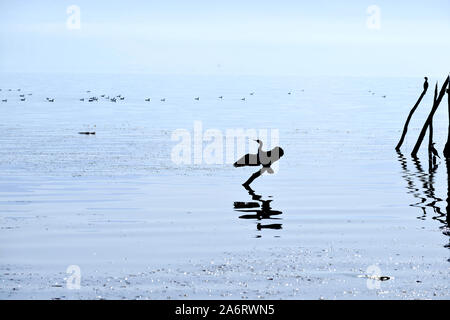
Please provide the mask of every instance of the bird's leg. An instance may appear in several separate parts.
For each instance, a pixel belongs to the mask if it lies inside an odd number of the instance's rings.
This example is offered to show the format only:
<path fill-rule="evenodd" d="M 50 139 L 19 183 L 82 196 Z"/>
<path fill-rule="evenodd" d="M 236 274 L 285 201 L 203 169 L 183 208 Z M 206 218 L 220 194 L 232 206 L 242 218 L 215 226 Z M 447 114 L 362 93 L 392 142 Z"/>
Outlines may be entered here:
<path fill-rule="evenodd" d="M 244 187 L 248 187 L 255 179 L 262 175 L 264 169 L 260 169 L 262 170 L 259 170 L 251 175 L 249 179 L 243 184 Z"/>
<path fill-rule="evenodd" d="M 250 177 L 243 185 L 243 186 L 247 188 L 254 180 L 266 172 L 273 173 L 273 169 L 269 167 L 263 167 L 263 168 L 253 174 Z"/>

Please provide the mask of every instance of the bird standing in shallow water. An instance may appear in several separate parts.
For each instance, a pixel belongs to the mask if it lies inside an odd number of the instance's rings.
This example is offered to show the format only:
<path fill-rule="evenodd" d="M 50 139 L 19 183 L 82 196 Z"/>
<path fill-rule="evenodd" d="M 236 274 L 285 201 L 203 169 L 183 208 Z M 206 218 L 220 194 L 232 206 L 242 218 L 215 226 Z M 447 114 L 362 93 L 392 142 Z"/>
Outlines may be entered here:
<path fill-rule="evenodd" d="M 271 150 L 267 151 L 262 151 L 263 142 L 260 140 L 255 140 L 259 145 L 257 154 L 247 154 L 242 157 L 234 163 L 234 167 L 253 166 L 258 166 L 262 165 L 261 169 L 253 174 L 243 185 L 248 186 L 257 178 L 266 172 L 273 174 L 274 172 L 271 166 L 274 162 L 278 161 L 284 154 L 284 150 L 280 147 L 276 147 Z"/>

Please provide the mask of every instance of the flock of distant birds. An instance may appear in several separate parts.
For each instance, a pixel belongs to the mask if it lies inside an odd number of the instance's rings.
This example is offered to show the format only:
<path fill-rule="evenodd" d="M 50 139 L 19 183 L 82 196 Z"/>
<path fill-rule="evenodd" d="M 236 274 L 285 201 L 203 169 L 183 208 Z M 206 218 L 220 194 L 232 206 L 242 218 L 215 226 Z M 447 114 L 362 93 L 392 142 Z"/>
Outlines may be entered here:
<path fill-rule="evenodd" d="M 96 96 L 92 96 L 88 98 L 81 98 L 78 100 L 83 101 L 94 102 L 99 101 L 99 97 L 104 99 L 105 100 L 113 102 L 116 102 L 121 100 L 125 100 L 125 97 L 120 94 L 119 95 L 111 96 L 104 94 L 103 94 L 98 97 Z M 26 101 L 26 99 L 25 94 L 21 94 L 19 95 L 20 101 Z M 52 98 L 46 97 L 46 101 L 49 102 L 54 102 L 56 98 Z M 143 100 L 149 103 L 152 99 L 148 97 Z M 166 102 L 166 98 L 160 98 L 161 103 L 162 102 Z M 200 97 L 196 96 L 193 100 L 199 101 Z M 242 101 L 246 101 L 246 97 L 243 97 L 239 99 Z M 224 99 L 223 95 L 216 97 L 219 99 Z M 252 96 L 256 93 L 254 92 L 250 92 L 249 95 Z M 6 102 L 9 100 L 5 99 L 2 99 L 2 102 Z M 87 89 L 86 93 L 91 93 L 91 91 Z M 290 91 L 286 94 L 291 95 L 292 91 Z M 26 95 L 31 96 L 32 94 L 33 93 L 29 93 Z M 12 89 L 8 89 L 9 92 L 13 91 Z M 21 92 L 20 88 L 16 91 Z M 304 88 L 300 91 L 304 92 Z M 1 92 L 3 90 L 1 89 L 0 89 Z"/>
<path fill-rule="evenodd" d="M 116 102 L 121 100 L 125 100 L 125 97 L 120 94 L 113 96 L 103 94 L 98 97 L 97 96 L 93 96 L 86 98 L 80 98 L 79 101 L 95 102 L 99 101 L 99 97 L 111 102 Z M 26 101 L 26 96 L 32 96 L 32 93 L 25 94 L 19 94 L 19 98 L 22 102 Z M 54 102 L 55 98 L 46 97 L 46 102 Z M 148 97 L 143 100 L 146 102 L 150 102 L 151 98 Z M 194 100 L 199 101 L 201 97 L 197 96 L 198 97 L 194 97 Z M 161 102 L 166 102 L 166 97 L 160 99 Z M 246 101 L 246 96 L 239 99 L 242 101 Z M 375 96 L 375 92 L 369 90 L 368 92 Z M 216 97 L 219 99 L 224 99 L 223 95 Z M 292 96 L 292 90 L 286 93 Z M 249 95 L 252 96 L 256 93 L 254 92 L 250 92 Z M 2 99 L 2 102 L 8 102 L 8 99 Z M 22 92 L 20 88 L 15 90 L 18 92 Z M 91 91 L 87 89 L 86 93 L 91 93 Z M 304 89 L 301 89 L 301 93 L 305 91 Z M 9 92 L 13 91 L 12 89 L 8 89 Z M 386 98 L 386 95 L 383 95 L 382 98 Z M 0 88 L 0 93 L 2 90 Z"/>

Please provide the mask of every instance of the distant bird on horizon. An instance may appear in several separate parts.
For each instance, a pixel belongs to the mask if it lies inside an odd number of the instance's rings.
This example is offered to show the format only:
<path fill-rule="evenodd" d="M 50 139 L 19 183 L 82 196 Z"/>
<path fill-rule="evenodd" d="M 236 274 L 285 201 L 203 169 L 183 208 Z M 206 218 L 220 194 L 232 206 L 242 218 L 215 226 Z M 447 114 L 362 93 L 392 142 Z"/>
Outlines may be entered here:
<path fill-rule="evenodd" d="M 266 172 L 273 174 L 274 172 L 271 166 L 274 162 L 278 161 L 284 154 L 284 150 L 280 147 L 275 147 L 271 150 L 267 151 L 262 151 L 263 143 L 261 140 L 253 140 L 259 144 L 258 150 L 256 154 L 247 154 L 243 156 L 237 161 L 232 165 L 235 167 L 254 166 L 258 166 L 262 165 L 262 169 L 254 173 L 243 185 L 245 186 L 249 186 L 251 182 Z"/>
<path fill-rule="evenodd" d="M 26 101 L 26 98 L 21 98 L 20 101 Z"/>
<path fill-rule="evenodd" d="M 195 100 L 199 101 L 200 98 L 199 97 L 195 97 Z"/>
<path fill-rule="evenodd" d="M 223 99 L 223 96 L 220 96 L 217 98 L 222 99 Z"/>
<path fill-rule="evenodd" d="M 145 101 L 149 102 L 150 100 L 150 98 L 146 98 Z"/>
<path fill-rule="evenodd" d="M 159 101 L 164 102 L 167 100 L 164 98 L 163 98 Z"/>
<path fill-rule="evenodd" d="M 244 97 L 240 99 L 243 101 L 245 101 L 247 99 Z"/>
<path fill-rule="evenodd" d="M 46 100 L 49 102 L 54 102 L 54 98 L 48 98 L 47 96 Z"/>
<path fill-rule="evenodd" d="M 434 146 L 436 144 L 433 142 L 431 147 L 431 151 L 433 155 L 439 158 L 441 157 L 439 156 L 438 152 Z"/>
<path fill-rule="evenodd" d="M 424 77 L 425 81 L 423 85 L 424 91 L 426 91 L 428 89 L 429 85 L 428 81 L 428 77 Z"/>

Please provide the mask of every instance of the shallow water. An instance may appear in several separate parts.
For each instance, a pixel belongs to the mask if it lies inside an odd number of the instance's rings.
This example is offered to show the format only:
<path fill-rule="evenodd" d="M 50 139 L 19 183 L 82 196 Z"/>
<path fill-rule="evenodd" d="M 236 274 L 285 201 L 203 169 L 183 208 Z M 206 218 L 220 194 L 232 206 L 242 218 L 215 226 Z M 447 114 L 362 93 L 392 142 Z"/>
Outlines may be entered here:
<path fill-rule="evenodd" d="M 431 174 L 426 154 L 420 154 L 419 163 L 408 156 L 432 102 L 431 89 L 415 115 L 400 155 L 394 151 L 406 116 L 421 92 L 422 80 L 406 78 L 342 78 L 104 75 L 31 75 L 3 74 L 0 79 L 0 97 L 9 101 L 1 103 L 0 140 L 0 298 L 296 298 L 449 298 L 449 232 L 446 212 L 448 193 L 446 162 L 439 159 Z M 252 183 L 252 195 L 240 185 L 254 172 L 256 168 L 235 168 L 228 163 L 218 165 L 198 164 L 185 165 L 172 163 L 170 153 L 177 142 L 170 140 L 175 129 L 193 130 L 194 121 L 201 121 L 204 129 L 279 129 L 279 143 L 285 151 L 276 174 L 262 176 Z M 255 212 L 235 211 L 234 202 L 261 202 L 280 212 L 269 219 L 238 218 Z M 434 120 L 436 148 L 442 151 L 447 135 L 447 110 L 445 98 Z M 65 285 L 66 267 L 77 264 L 81 270 L 81 290 L 68 290 Z M 366 269 L 375 264 L 388 279 L 369 289 Z M 100 94 L 125 96 L 125 100 L 114 103 L 100 98 Z M 78 101 L 91 96 L 99 96 L 99 102 Z M 78 131 L 96 131 L 96 135 L 79 135 Z M 248 142 L 250 152 L 256 152 L 256 143 Z M 26 102 L 19 101 L 19 94 L 26 94 Z M 46 102 L 45 97 L 55 98 L 55 102 Z"/>

